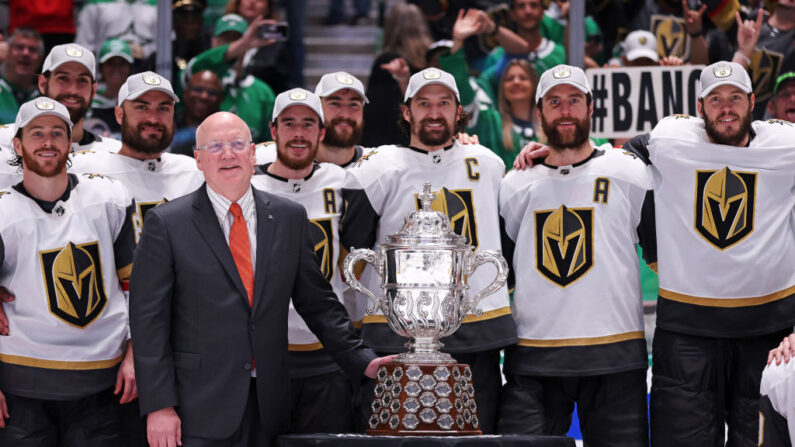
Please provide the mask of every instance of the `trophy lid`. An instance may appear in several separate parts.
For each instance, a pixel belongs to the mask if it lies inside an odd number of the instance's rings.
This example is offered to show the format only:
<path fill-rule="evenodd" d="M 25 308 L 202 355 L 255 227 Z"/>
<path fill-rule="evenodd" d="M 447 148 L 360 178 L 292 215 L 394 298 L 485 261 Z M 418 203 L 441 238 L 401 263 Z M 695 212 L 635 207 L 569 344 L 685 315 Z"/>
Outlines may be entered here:
<path fill-rule="evenodd" d="M 453 232 L 450 220 L 445 214 L 431 209 L 432 204 L 437 195 L 431 191 L 431 182 L 425 182 L 423 192 L 418 196 L 421 205 L 420 209 L 411 213 L 405 218 L 403 226 L 398 233 L 386 237 L 386 245 L 434 247 L 453 247 L 462 248 L 467 247 L 466 238 Z"/>

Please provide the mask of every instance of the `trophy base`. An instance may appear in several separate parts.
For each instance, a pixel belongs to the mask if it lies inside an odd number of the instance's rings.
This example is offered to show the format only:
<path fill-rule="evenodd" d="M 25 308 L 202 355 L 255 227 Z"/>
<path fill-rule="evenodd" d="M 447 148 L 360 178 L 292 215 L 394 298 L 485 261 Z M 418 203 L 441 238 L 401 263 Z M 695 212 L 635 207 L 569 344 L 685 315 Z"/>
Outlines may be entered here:
<path fill-rule="evenodd" d="M 378 369 L 371 408 L 372 412 L 368 422 L 367 435 L 406 436 L 453 436 L 480 435 L 471 370 L 469 365 L 444 363 L 438 364 L 418 364 L 394 362 Z"/>

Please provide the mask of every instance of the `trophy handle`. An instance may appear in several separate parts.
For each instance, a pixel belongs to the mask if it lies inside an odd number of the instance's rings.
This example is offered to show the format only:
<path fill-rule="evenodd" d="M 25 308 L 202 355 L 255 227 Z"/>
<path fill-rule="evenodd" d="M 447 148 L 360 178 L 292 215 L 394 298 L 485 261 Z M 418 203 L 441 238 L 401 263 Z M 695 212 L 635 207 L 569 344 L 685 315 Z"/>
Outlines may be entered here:
<path fill-rule="evenodd" d="M 362 260 L 372 265 L 376 270 L 379 276 L 383 276 L 381 263 L 378 260 L 378 256 L 373 250 L 367 249 L 353 249 L 346 257 L 343 264 L 343 270 L 346 282 L 357 291 L 367 296 L 371 303 L 366 310 L 369 315 L 373 315 L 380 307 L 380 301 L 377 296 L 359 282 L 354 272 L 354 266 L 358 261 Z"/>
<path fill-rule="evenodd" d="M 467 303 L 465 313 L 471 313 L 477 316 L 482 316 L 482 310 L 478 308 L 479 302 L 484 298 L 500 289 L 507 282 L 508 267 L 507 263 L 500 251 L 488 250 L 476 253 L 472 253 L 468 258 L 467 276 L 471 276 L 478 267 L 486 263 L 493 263 L 497 269 L 497 275 L 490 285 L 478 293 L 471 299 Z"/>

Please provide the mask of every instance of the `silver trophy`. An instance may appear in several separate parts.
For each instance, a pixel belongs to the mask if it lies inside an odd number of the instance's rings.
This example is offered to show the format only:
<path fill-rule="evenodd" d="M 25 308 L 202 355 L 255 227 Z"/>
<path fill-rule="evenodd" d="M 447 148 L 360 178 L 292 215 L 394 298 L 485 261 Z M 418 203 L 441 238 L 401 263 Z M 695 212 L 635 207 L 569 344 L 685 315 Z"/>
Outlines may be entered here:
<path fill-rule="evenodd" d="M 377 252 L 369 249 L 355 249 L 345 259 L 343 268 L 346 280 L 353 288 L 369 298 L 368 314 L 383 313 L 393 331 L 411 340 L 405 345 L 410 351 L 399 355 L 397 363 L 456 363 L 450 355 L 439 351 L 443 345 L 439 340 L 454 333 L 468 313 L 479 316 L 483 313 L 478 307 L 479 301 L 498 290 L 506 283 L 508 268 L 505 260 L 499 251 L 483 251 L 475 253 L 464 237 L 453 233 L 449 218 L 441 212 L 433 211 L 430 206 L 437 196 L 431 192 L 431 184 L 426 182 L 419 198 L 422 208 L 407 216 L 401 229 L 397 234 L 388 236 Z M 383 294 L 378 296 L 360 284 L 353 272 L 354 265 L 361 260 L 371 264 L 382 279 Z M 483 263 L 493 263 L 497 269 L 496 278 L 489 286 L 472 297 L 468 293 L 467 279 Z"/>

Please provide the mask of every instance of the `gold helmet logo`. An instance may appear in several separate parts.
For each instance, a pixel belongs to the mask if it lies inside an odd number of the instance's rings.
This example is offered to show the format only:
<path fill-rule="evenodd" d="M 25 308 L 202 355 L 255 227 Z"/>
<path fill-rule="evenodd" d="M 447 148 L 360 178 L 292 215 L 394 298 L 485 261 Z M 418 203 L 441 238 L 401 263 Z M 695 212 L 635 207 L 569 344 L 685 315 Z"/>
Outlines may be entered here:
<path fill-rule="evenodd" d="M 340 83 L 346 85 L 351 85 L 354 83 L 352 78 L 346 74 L 342 73 L 340 73 L 336 75 L 336 80 Z"/>
<path fill-rule="evenodd" d="M 477 249 L 479 242 L 477 231 L 477 227 L 472 190 L 468 189 L 454 190 L 449 190 L 443 187 L 440 191 L 434 191 L 435 198 L 431 204 L 431 209 L 443 213 L 450 219 L 453 231 L 457 234 L 466 238 L 467 243 Z M 421 205 L 419 195 L 415 193 L 415 199 L 416 209 L 421 209 Z"/>
<path fill-rule="evenodd" d="M 780 73 L 784 58 L 783 54 L 769 49 L 755 49 L 750 58 L 751 61 L 749 65 L 748 70 L 752 77 L 753 90 L 757 103 L 766 100 L 772 96 L 773 87 L 776 79 Z"/>
<path fill-rule="evenodd" d="M 690 58 L 689 47 L 689 37 L 684 26 L 684 21 L 682 18 L 663 15 L 653 15 L 650 28 L 656 39 L 656 48 L 658 55 L 667 55 L 676 56 L 686 60 Z"/>
<path fill-rule="evenodd" d="M 314 250 L 317 257 L 321 271 L 328 281 L 333 280 L 334 268 L 334 257 L 333 234 L 332 222 L 330 218 L 310 220 L 310 235 L 314 245 Z"/>
<path fill-rule="evenodd" d="M 56 107 L 54 103 L 51 99 L 47 98 L 39 98 L 34 103 L 37 109 L 42 110 L 52 110 Z"/>
<path fill-rule="evenodd" d="M 563 79 L 568 78 L 571 76 L 571 72 L 569 68 L 564 66 L 554 67 L 552 74 L 553 78 L 558 79 Z"/>
<path fill-rule="evenodd" d="M 536 212 L 536 252 L 537 256 L 536 265 L 539 272 L 552 282 L 561 287 L 566 287 L 581 278 L 593 265 L 593 257 L 592 248 L 593 244 L 592 225 L 593 208 L 571 209 L 563 205 L 557 209 Z"/>
<path fill-rule="evenodd" d="M 731 76 L 732 72 L 732 67 L 727 64 L 720 64 L 713 68 L 713 74 L 718 78 L 725 78 Z"/>
<path fill-rule="evenodd" d="M 99 247 L 97 242 L 77 245 L 70 242 L 65 247 L 41 253 L 40 256 L 45 277 L 50 312 L 60 320 L 76 327 L 83 328 L 95 321 L 105 308 L 107 300 L 102 279 L 101 263 L 99 261 Z"/>
<path fill-rule="evenodd" d="M 696 229 L 708 242 L 722 250 L 728 248 L 742 240 L 753 231 L 756 174 L 732 171 L 727 166 L 722 169 L 715 171 L 697 171 Z"/>
<path fill-rule="evenodd" d="M 641 36 L 638 41 L 641 46 L 642 46 L 646 45 L 647 41 L 647 38 L 645 36 Z"/>
<path fill-rule="evenodd" d="M 154 75 L 144 75 L 142 78 L 143 82 L 148 85 L 159 85 L 161 84 L 161 80 L 158 76 Z"/>
<path fill-rule="evenodd" d="M 423 73 L 423 78 L 427 80 L 435 80 L 440 79 L 442 75 L 440 71 L 436 69 L 430 68 L 431 69 L 426 69 Z"/>
<path fill-rule="evenodd" d="M 83 55 L 83 51 L 80 47 L 74 46 L 67 46 L 64 51 L 66 55 L 71 57 L 78 58 L 82 57 Z"/>
<path fill-rule="evenodd" d="M 291 100 L 298 101 L 303 101 L 307 99 L 307 95 L 306 92 L 299 89 L 298 89 L 291 91 L 288 96 Z"/>

